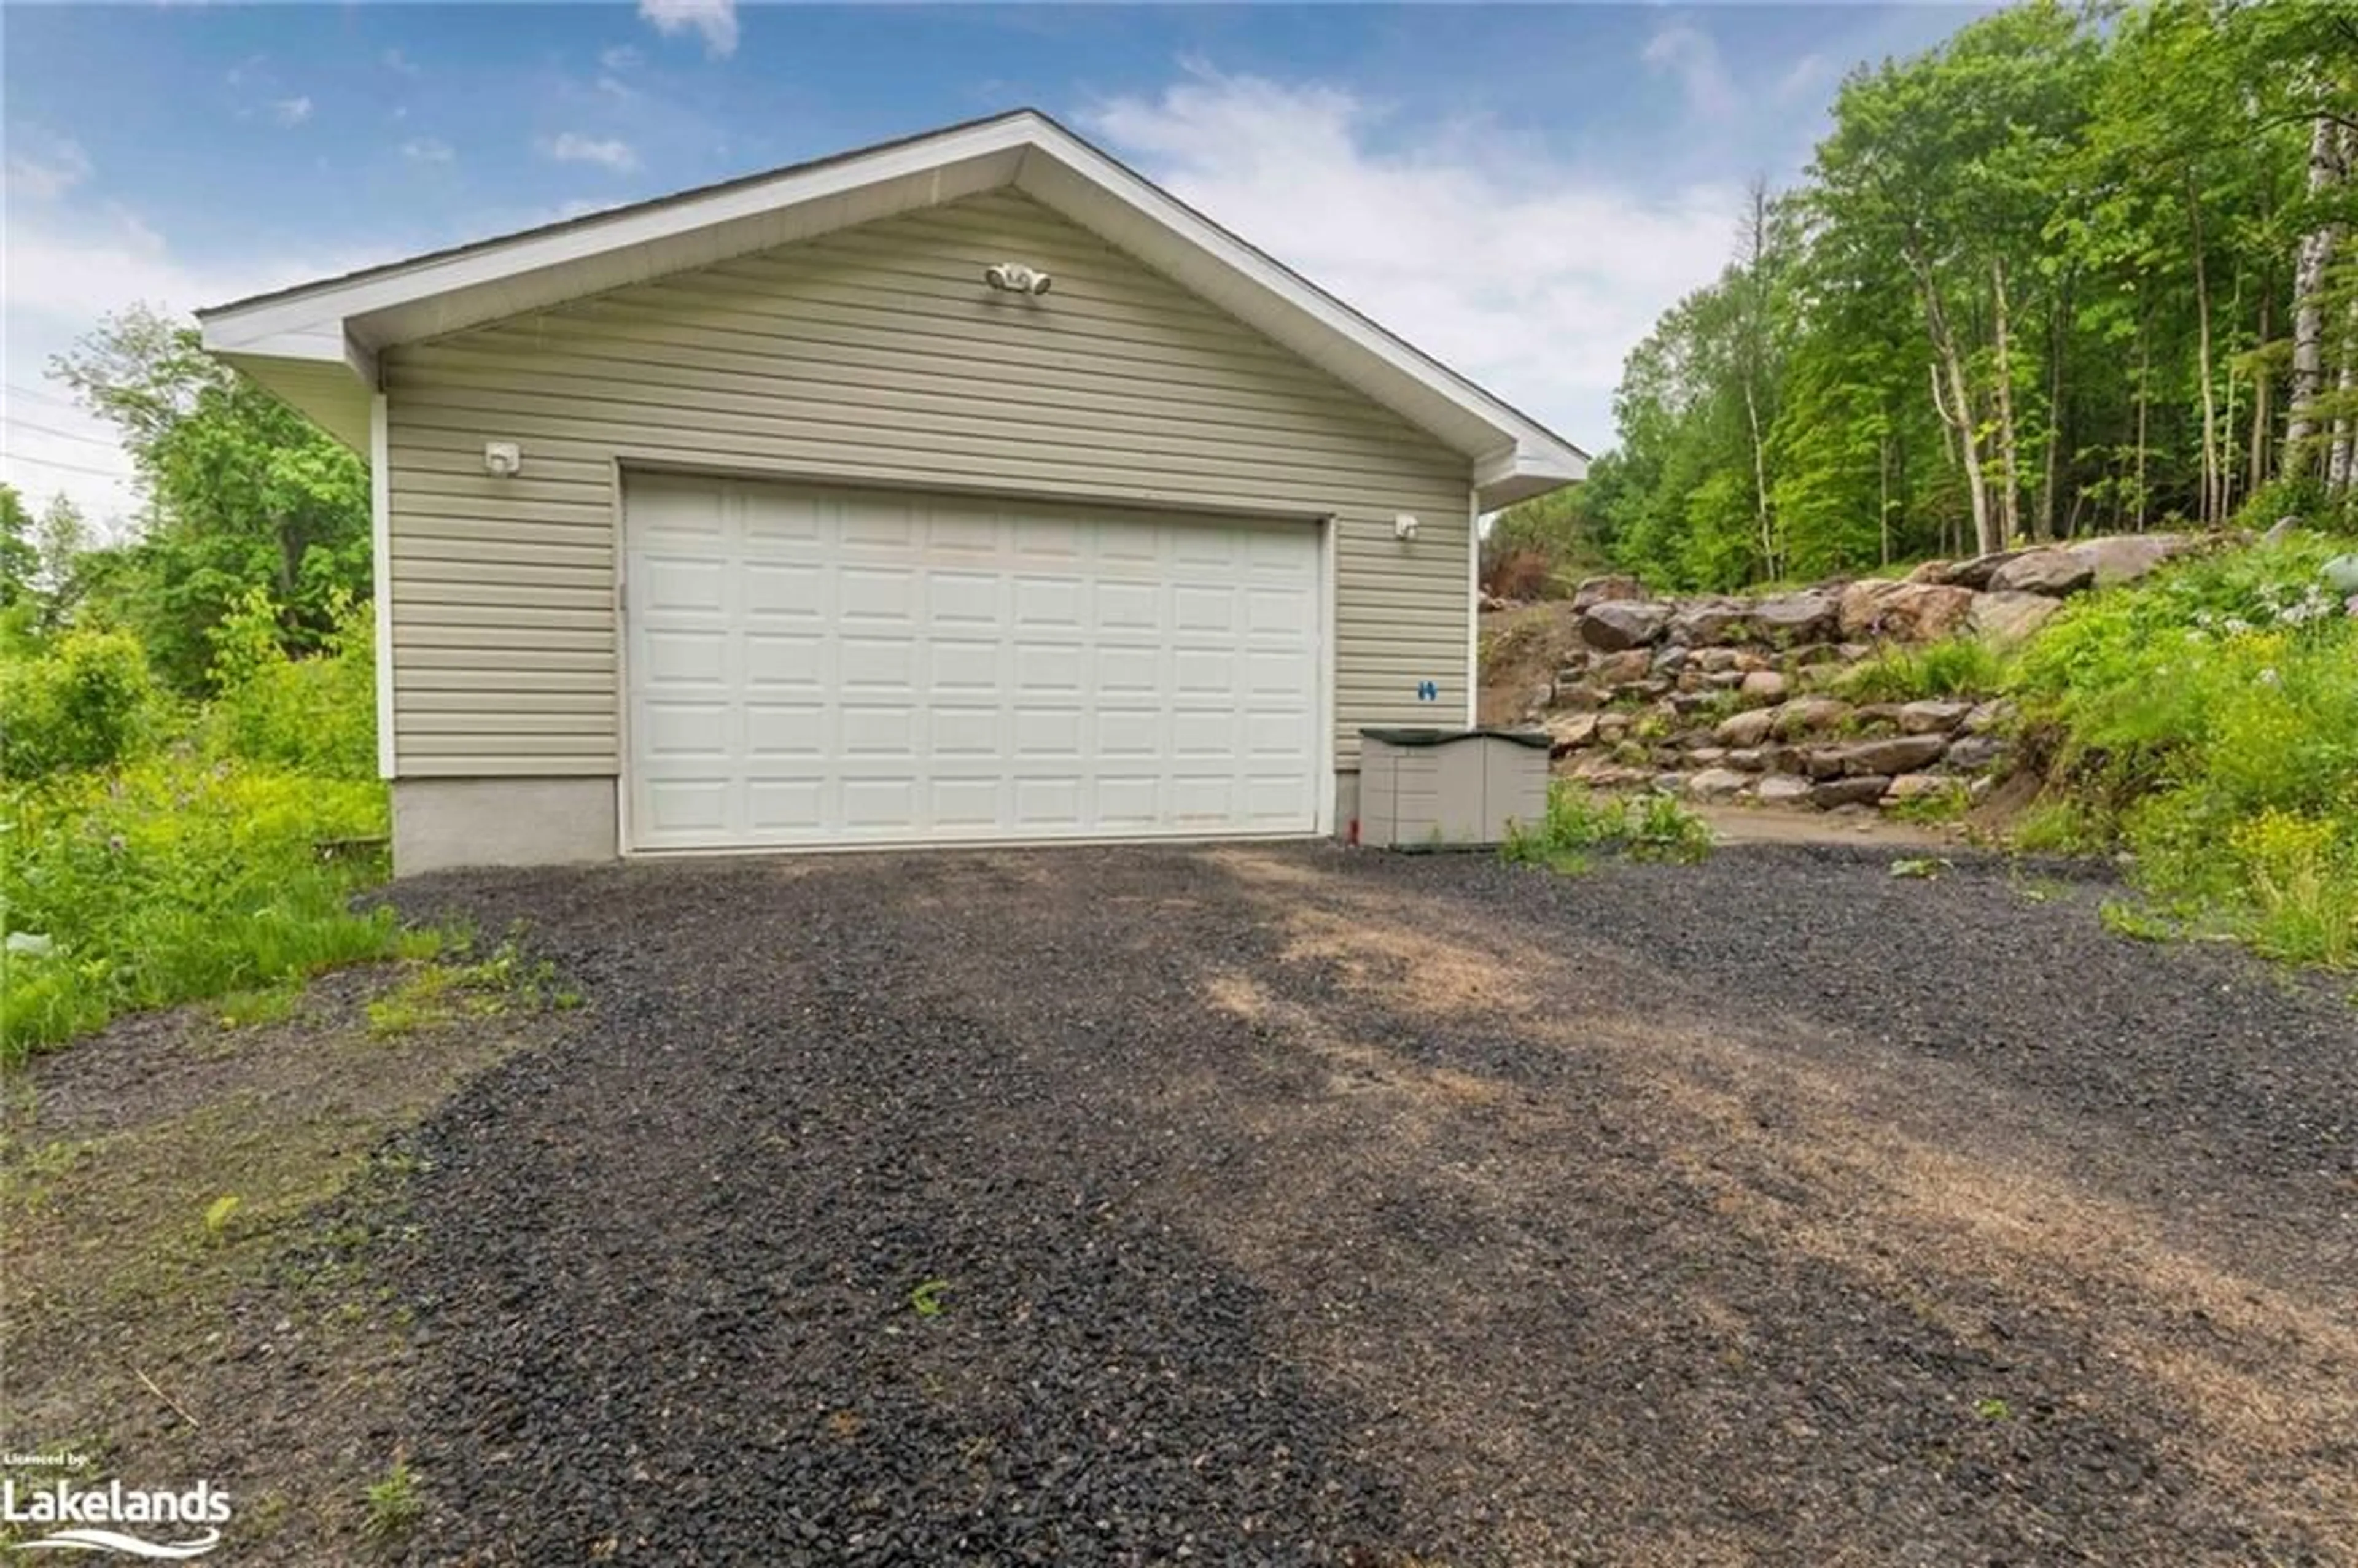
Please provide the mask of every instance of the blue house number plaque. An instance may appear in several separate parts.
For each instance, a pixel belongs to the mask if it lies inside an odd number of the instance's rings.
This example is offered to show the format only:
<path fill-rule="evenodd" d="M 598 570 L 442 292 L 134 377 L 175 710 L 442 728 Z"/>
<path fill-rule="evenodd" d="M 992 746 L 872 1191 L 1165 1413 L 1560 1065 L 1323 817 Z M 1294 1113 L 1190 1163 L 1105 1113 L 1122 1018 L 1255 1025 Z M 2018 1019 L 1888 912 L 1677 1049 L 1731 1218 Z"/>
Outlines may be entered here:
<path fill-rule="evenodd" d="M 1439 687 L 1436 681 L 1429 679 L 1419 682 L 1417 689 L 1417 697 L 1420 701 L 1436 701 L 1439 696 Z"/>

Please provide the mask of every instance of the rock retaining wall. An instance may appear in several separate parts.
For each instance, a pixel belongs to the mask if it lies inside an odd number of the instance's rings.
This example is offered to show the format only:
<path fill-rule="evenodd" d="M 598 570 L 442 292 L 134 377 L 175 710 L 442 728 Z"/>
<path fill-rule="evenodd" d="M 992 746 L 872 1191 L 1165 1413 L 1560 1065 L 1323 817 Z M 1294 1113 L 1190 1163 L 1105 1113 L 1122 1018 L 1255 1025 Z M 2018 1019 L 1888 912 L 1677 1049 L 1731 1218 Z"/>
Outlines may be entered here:
<path fill-rule="evenodd" d="M 1592 578 L 1554 611 L 1571 635 L 1550 680 L 1529 694 L 1520 717 L 1551 733 L 1558 773 L 1606 789 L 1660 789 L 1697 799 L 1853 809 L 1964 803 L 1987 787 L 2007 763 L 2011 707 L 1985 693 L 1899 703 L 1853 703 L 1835 694 L 1848 672 L 1889 646 L 1971 635 L 2005 646 L 2030 636 L 2071 593 L 2136 578 L 2202 542 L 2184 535 L 2148 535 L 2007 552 L 1963 562 L 1931 562 L 1902 578 L 1835 581 L 1762 597 L 1655 598 L 1631 578 Z"/>

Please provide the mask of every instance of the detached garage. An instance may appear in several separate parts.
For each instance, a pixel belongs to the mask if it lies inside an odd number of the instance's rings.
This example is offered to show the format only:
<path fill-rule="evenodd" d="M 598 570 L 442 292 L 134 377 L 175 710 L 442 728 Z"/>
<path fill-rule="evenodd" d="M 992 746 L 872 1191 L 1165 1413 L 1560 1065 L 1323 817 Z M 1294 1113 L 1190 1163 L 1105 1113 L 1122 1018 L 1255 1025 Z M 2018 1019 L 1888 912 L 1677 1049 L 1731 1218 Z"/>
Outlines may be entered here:
<path fill-rule="evenodd" d="M 1581 452 L 1312 287 L 1043 116 L 1025 112 L 203 311 L 206 343 L 373 460 L 381 770 L 393 783 L 397 871 L 709 850 L 1308 834 L 1343 830 L 1355 815 L 1358 731 L 1364 725 L 1467 723 L 1473 706 L 1473 580 L 1476 514 L 1581 478 Z"/>

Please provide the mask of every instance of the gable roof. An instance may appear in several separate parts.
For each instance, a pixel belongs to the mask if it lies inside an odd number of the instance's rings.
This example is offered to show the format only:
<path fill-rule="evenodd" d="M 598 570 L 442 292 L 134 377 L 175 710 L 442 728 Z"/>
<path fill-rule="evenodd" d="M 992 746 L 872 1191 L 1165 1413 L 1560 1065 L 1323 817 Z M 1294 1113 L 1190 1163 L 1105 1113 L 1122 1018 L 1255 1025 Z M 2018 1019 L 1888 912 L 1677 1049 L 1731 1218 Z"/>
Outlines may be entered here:
<path fill-rule="evenodd" d="M 1023 110 L 199 310 L 206 348 L 241 368 L 345 441 L 364 450 L 380 351 L 1009 186 L 1136 257 L 1474 460 L 1481 505 L 1492 509 L 1585 478 L 1587 454 L 1229 232 L 1044 114 Z"/>

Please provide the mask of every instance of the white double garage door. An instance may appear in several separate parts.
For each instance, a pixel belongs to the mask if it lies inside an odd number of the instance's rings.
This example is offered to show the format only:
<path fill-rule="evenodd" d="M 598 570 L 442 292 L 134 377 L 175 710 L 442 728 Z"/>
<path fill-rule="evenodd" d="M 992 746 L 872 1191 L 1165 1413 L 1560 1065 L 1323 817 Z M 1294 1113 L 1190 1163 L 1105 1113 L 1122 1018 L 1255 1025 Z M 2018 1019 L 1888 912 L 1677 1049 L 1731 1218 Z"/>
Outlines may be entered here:
<path fill-rule="evenodd" d="M 641 850 L 1287 834 L 1314 830 L 1324 752 L 1322 542 L 1317 526 L 933 494 L 633 474 L 624 487 L 628 838 Z"/>

